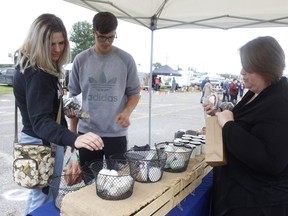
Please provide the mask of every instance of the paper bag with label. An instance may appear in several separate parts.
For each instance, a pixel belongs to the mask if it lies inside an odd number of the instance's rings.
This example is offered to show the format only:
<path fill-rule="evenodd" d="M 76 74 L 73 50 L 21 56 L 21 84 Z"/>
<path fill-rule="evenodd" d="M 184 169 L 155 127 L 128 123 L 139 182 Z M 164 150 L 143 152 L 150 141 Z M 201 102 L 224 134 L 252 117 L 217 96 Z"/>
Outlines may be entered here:
<path fill-rule="evenodd" d="M 218 123 L 217 117 L 215 116 L 207 116 L 206 119 L 206 148 L 205 159 L 206 163 L 213 167 L 218 166 L 224 165 L 227 163 L 224 152 L 224 148 L 222 136 L 222 129 Z"/>

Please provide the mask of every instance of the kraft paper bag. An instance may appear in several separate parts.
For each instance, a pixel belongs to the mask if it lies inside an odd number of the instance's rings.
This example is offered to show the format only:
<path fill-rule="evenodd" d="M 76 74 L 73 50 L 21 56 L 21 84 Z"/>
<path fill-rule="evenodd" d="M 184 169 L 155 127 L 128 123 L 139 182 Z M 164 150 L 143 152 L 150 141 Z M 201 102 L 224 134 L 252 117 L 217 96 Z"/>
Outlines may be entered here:
<path fill-rule="evenodd" d="M 206 119 L 206 146 L 205 159 L 206 163 L 213 167 L 227 164 L 226 158 L 225 158 L 223 141 L 222 136 L 222 129 L 218 123 L 217 117 L 215 116 L 207 116 Z"/>

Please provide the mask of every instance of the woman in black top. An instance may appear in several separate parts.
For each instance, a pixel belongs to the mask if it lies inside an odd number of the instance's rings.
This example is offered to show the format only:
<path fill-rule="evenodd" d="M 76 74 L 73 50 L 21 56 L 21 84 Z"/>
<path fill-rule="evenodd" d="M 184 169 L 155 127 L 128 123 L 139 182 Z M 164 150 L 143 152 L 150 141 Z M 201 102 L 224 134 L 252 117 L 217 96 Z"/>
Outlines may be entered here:
<path fill-rule="evenodd" d="M 242 66 L 241 74 L 243 78 L 246 88 L 249 90 L 231 112 L 227 110 L 220 112 L 216 109 L 216 114 L 219 123 L 222 128 L 223 138 L 228 163 L 226 165 L 214 168 L 213 213 L 216 216 L 286 216 L 288 215 L 288 143 L 287 139 L 288 125 L 288 85 L 287 78 L 282 76 L 285 65 L 285 56 L 284 52 L 279 44 L 274 38 L 268 36 L 257 38 L 249 42 L 240 48 L 240 54 Z M 215 113 L 208 104 L 203 104 L 208 114 Z"/>

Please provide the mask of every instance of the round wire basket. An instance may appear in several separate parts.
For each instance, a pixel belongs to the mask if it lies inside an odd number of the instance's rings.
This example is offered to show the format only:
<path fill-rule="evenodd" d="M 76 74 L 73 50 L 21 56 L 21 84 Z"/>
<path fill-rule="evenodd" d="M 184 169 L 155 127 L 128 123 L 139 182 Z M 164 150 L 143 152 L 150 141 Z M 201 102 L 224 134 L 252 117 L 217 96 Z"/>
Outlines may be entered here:
<path fill-rule="evenodd" d="M 81 168 L 83 175 L 83 179 L 86 185 L 89 185 L 94 183 L 95 182 L 95 178 L 93 173 L 91 169 L 90 168 L 91 163 L 95 162 L 93 161 L 89 161 L 91 162 L 86 162 L 85 165 L 81 166 Z"/>
<path fill-rule="evenodd" d="M 133 192 L 134 182 L 135 184 L 135 178 L 138 172 L 135 165 L 131 165 L 127 160 L 113 159 L 106 159 L 102 160 L 97 160 L 91 163 L 89 167 L 94 175 L 95 179 L 96 189 L 96 194 L 101 198 L 107 200 L 120 200 L 125 199 L 131 196 Z"/>
<path fill-rule="evenodd" d="M 90 167 L 90 165 L 94 162 L 98 160 L 91 160 L 93 161 L 89 161 L 85 162 L 85 165 L 81 166 L 81 169 L 83 173 L 83 177 L 85 184 L 89 185 L 95 182 L 95 178 L 93 173 Z M 124 156 L 124 154 L 120 154 L 120 153 L 118 154 L 111 155 L 110 154 L 109 159 L 116 160 L 114 159 L 121 160 L 126 160 Z"/>
<path fill-rule="evenodd" d="M 84 187 L 85 185 L 82 174 L 70 174 L 68 175 L 62 175 L 54 177 L 49 185 L 50 189 L 51 189 L 54 200 L 54 202 L 55 206 L 59 209 L 61 209 L 62 201 L 63 197 L 69 193 L 75 191 L 76 191 Z M 71 182 L 75 182 L 75 184 L 71 184 Z"/>
<path fill-rule="evenodd" d="M 138 167 L 137 168 L 139 171 L 136 177 L 136 181 L 138 182 L 147 183 L 152 183 L 160 181 L 162 177 L 163 173 L 163 168 L 164 168 L 167 157 L 165 152 L 162 153 L 164 154 L 157 154 L 156 150 L 152 150 L 140 151 L 128 150 L 124 155 L 130 163 L 131 162 Z"/>
<path fill-rule="evenodd" d="M 166 142 L 160 142 L 162 143 L 155 144 L 156 151 L 158 156 L 164 154 L 162 153 L 166 153 L 167 157 L 163 170 L 167 172 L 182 172 L 186 171 L 190 158 L 191 155 L 194 148 L 186 145 L 184 143 Z"/>

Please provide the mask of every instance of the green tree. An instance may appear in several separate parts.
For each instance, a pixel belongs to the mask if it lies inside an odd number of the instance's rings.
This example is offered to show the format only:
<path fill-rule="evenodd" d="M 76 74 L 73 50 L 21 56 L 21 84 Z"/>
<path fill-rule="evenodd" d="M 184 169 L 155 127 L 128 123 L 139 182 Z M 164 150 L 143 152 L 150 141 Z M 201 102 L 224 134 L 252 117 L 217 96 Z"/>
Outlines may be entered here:
<path fill-rule="evenodd" d="M 80 21 L 74 24 L 73 23 L 72 29 L 70 33 L 70 41 L 74 43 L 74 45 L 71 50 L 72 57 L 72 61 L 73 61 L 76 55 L 82 51 L 87 49 L 93 46 L 95 42 L 95 39 L 92 33 L 92 25 L 86 21 Z"/>
<path fill-rule="evenodd" d="M 153 63 L 154 70 L 155 69 L 157 69 L 161 67 L 162 66 L 161 63 L 157 62 L 155 63 Z"/>

